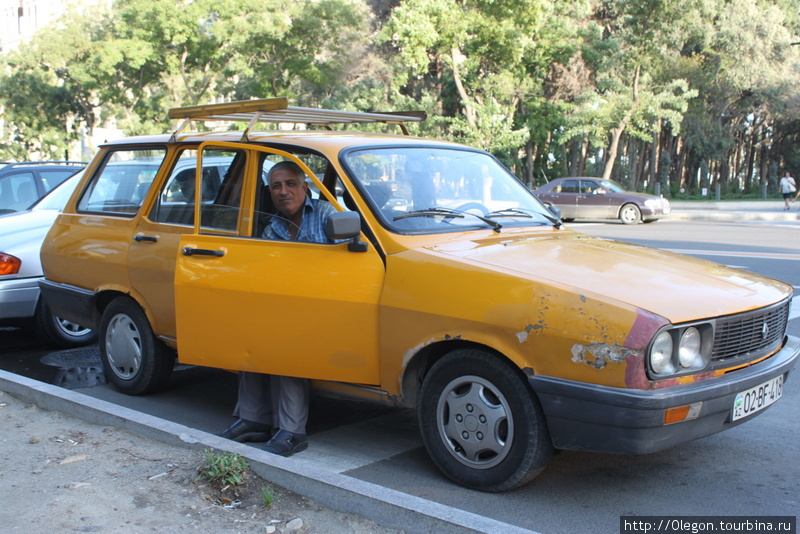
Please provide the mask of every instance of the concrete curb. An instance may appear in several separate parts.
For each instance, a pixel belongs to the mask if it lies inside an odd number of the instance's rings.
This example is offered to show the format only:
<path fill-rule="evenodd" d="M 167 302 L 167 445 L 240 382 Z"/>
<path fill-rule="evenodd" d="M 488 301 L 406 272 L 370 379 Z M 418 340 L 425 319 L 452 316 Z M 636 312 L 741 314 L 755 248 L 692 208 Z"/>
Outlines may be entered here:
<path fill-rule="evenodd" d="M 192 428 L 165 420 L 76 392 L 0 370 L 0 389 L 20 399 L 49 410 L 62 412 L 95 424 L 117 426 L 140 436 L 170 444 L 201 450 L 211 448 L 240 454 L 246 458 L 254 472 L 265 479 L 341 512 L 356 514 L 381 524 L 414 533 L 470 533 L 505 534 L 538 534 L 533 531 L 340 474 L 301 465 L 289 458 L 284 458 Z"/>

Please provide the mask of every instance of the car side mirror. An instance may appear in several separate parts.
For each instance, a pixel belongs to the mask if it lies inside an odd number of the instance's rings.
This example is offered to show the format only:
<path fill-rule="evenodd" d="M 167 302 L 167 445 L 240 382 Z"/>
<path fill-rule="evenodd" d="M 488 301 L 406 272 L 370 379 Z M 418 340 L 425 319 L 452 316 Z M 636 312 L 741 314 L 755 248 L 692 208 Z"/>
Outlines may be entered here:
<path fill-rule="evenodd" d="M 360 241 L 361 225 L 361 218 L 358 212 L 352 211 L 332 213 L 327 219 L 325 231 L 329 240 L 352 240 L 348 245 L 348 250 L 355 252 L 365 252 L 368 244 Z"/>
<path fill-rule="evenodd" d="M 561 209 L 554 205 L 548 205 L 547 207 L 550 212 L 559 220 L 561 220 L 562 214 Z"/>

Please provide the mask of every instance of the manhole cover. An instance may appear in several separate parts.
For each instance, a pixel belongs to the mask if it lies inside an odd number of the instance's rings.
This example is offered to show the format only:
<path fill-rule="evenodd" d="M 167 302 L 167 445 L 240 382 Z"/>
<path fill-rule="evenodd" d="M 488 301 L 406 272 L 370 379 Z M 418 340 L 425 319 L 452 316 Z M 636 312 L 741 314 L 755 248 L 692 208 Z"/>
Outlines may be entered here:
<path fill-rule="evenodd" d="M 91 346 L 53 352 L 45 356 L 41 359 L 41 363 L 56 367 L 65 368 L 102 366 L 99 346 L 93 345 Z"/>

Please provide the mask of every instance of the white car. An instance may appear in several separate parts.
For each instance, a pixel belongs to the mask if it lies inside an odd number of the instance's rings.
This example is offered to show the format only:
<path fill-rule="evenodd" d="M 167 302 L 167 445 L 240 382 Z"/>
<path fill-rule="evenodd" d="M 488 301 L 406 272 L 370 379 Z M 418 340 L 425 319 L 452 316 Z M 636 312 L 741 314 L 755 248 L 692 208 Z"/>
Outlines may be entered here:
<path fill-rule="evenodd" d="M 49 229 L 80 180 L 84 172 L 79 172 L 52 190 L 27 210 L 0 216 L 0 324 L 33 326 L 41 338 L 49 344 L 64 348 L 80 346 L 96 341 L 95 331 L 54 316 L 40 295 L 38 281 L 43 277 L 39 251 Z"/>

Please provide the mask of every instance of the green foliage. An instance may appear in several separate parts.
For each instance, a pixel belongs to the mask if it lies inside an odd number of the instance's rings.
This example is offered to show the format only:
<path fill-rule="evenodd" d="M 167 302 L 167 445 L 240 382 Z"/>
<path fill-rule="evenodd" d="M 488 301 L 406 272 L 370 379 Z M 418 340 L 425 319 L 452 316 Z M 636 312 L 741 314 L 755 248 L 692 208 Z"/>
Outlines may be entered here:
<path fill-rule="evenodd" d="M 115 126 L 132 135 L 168 131 L 167 110 L 175 106 L 285 95 L 296 105 L 372 111 L 420 109 L 429 113 L 429 121 L 412 127 L 412 133 L 462 142 L 489 150 L 526 180 L 561 177 L 571 171 L 620 176 L 640 188 L 634 159 L 646 158 L 655 138 L 662 144 L 647 181 L 659 180 L 663 190 L 679 195 L 679 187 L 693 189 L 698 166 L 706 165 L 720 176 L 730 194 L 763 181 L 767 162 L 800 175 L 800 46 L 800 17 L 795 0 L 405 0 L 385 1 L 349 0 L 195 0 L 175 3 L 146 0 L 117 0 L 109 8 L 85 14 L 74 10 L 18 50 L 0 57 L 0 104 L 4 111 L 0 144 L 1 159 L 58 158 L 99 127 Z M 643 146 L 641 154 L 622 154 L 629 146 Z"/>
<path fill-rule="evenodd" d="M 269 506 L 274 502 L 275 498 L 273 490 L 270 485 L 266 485 L 261 487 L 261 498 L 265 508 Z"/>
<path fill-rule="evenodd" d="M 238 454 L 228 452 L 216 453 L 212 450 L 206 448 L 204 464 L 198 470 L 203 478 L 212 484 L 218 487 L 222 487 L 230 485 L 238 485 L 242 483 L 247 470 L 249 466 L 245 458 Z"/>

